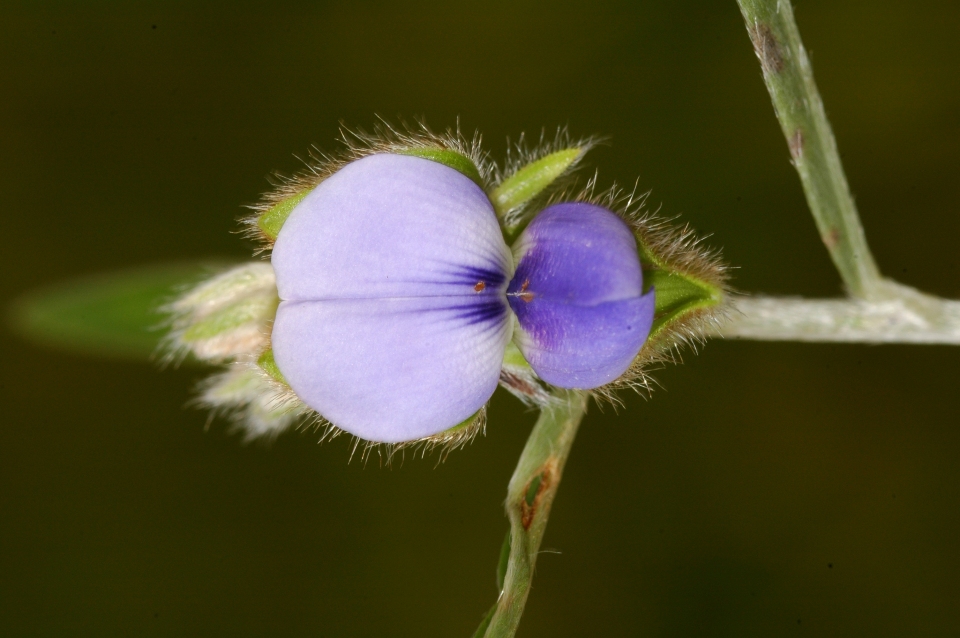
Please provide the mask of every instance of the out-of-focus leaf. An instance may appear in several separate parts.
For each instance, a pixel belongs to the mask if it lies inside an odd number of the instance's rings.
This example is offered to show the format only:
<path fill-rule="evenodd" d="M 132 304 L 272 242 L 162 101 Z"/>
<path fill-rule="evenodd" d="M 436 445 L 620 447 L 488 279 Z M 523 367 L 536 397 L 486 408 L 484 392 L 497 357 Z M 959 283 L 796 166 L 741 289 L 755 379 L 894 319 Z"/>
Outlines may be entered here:
<path fill-rule="evenodd" d="M 228 263 L 209 260 L 202 262 L 161 264 L 67 280 L 26 294 L 15 301 L 9 309 L 8 318 L 14 331 L 41 345 L 94 356 L 149 361 L 155 353 L 165 331 L 159 308 L 183 287 L 197 281 L 204 275 L 222 269 Z"/>

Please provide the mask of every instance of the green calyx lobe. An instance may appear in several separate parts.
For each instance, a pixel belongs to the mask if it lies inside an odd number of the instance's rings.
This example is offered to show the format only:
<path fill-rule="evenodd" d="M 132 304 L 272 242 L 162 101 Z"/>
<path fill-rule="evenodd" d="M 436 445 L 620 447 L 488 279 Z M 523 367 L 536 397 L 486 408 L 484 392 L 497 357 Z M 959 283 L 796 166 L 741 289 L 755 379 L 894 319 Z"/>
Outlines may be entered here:
<path fill-rule="evenodd" d="M 257 365 L 269 376 L 276 381 L 285 385 L 288 385 L 275 360 L 272 349 L 268 349 L 263 352 L 257 360 Z"/>
<path fill-rule="evenodd" d="M 311 191 L 311 189 L 306 189 L 277 203 L 260 215 L 257 221 L 257 226 L 262 233 L 271 240 L 276 240 L 281 228 L 294 209 Z"/>
<path fill-rule="evenodd" d="M 479 410 L 473 414 L 465 420 L 443 432 L 442 434 L 451 434 L 469 427 L 475 423 L 477 418 L 480 414 L 481 410 Z"/>
<path fill-rule="evenodd" d="M 715 285 L 684 273 L 662 269 L 644 263 L 644 282 L 646 287 L 655 289 L 655 311 L 653 324 L 649 338 L 654 339 L 666 329 L 698 311 L 715 307 L 722 303 L 724 294 L 723 289 Z"/>
<path fill-rule="evenodd" d="M 669 262 L 653 251 L 638 236 L 637 245 L 643 272 L 645 289 L 655 289 L 655 307 L 654 320 L 648 340 L 652 340 L 659 336 L 672 326 L 678 325 L 695 313 L 720 306 L 725 299 L 725 290 L 723 286 L 674 267 Z"/>
<path fill-rule="evenodd" d="M 479 186 L 483 187 L 482 178 L 478 169 L 474 162 L 464 155 L 452 150 L 440 148 L 418 147 L 398 151 L 399 154 L 418 157 L 430 160 L 444 165 L 456 170 L 472 180 Z"/>
<path fill-rule="evenodd" d="M 500 218 L 506 213 L 523 205 L 541 193 L 561 176 L 582 156 L 584 149 L 576 147 L 554 152 L 524 166 L 497 186 L 490 194 L 490 198 Z"/>

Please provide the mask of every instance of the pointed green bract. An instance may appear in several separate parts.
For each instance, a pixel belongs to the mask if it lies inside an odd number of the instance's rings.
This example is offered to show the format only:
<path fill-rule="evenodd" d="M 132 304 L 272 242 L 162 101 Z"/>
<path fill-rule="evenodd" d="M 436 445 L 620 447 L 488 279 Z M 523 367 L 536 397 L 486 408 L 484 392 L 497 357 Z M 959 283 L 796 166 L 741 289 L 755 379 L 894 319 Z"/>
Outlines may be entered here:
<path fill-rule="evenodd" d="M 94 356 L 149 361 L 167 332 L 162 326 L 165 317 L 158 311 L 186 284 L 194 283 L 213 269 L 214 263 L 202 263 L 175 263 L 128 270 L 66 281 L 56 286 L 39 290 L 17 300 L 9 310 L 8 317 L 14 329 L 24 336 L 43 345 Z"/>
<path fill-rule="evenodd" d="M 653 339 L 666 328 L 696 311 L 718 306 L 723 302 L 723 289 L 709 283 L 681 273 L 662 270 L 644 270 L 645 286 L 655 289 L 655 317 L 649 338 Z"/>
<path fill-rule="evenodd" d="M 272 349 L 268 349 L 260 355 L 257 361 L 257 365 L 273 379 L 285 385 L 288 385 L 282 373 L 276 363 Z"/>
<path fill-rule="evenodd" d="M 413 156 L 431 160 L 447 166 L 456 170 L 463 174 L 480 186 L 483 186 L 481 174 L 473 161 L 463 154 L 447 149 L 422 147 L 424 148 L 412 148 L 399 151 L 400 154 Z"/>
<path fill-rule="evenodd" d="M 307 189 L 296 194 L 279 202 L 260 215 L 257 221 L 257 226 L 265 236 L 272 240 L 276 239 L 283 225 L 296 206 L 311 192 L 311 189 Z"/>
<path fill-rule="evenodd" d="M 524 166 L 494 189 L 490 194 L 490 198 L 499 216 L 524 204 L 538 195 L 563 174 L 581 157 L 584 149 L 577 147 L 555 152 Z"/>

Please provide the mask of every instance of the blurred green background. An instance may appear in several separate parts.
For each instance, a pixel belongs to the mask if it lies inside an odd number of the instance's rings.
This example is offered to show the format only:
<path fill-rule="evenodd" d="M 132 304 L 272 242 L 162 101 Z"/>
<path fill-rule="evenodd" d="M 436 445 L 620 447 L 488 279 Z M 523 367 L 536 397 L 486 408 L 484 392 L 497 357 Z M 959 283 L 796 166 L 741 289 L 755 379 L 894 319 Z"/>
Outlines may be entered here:
<path fill-rule="evenodd" d="M 573 134 L 610 137 L 590 158 L 603 184 L 638 182 L 664 216 L 682 214 L 736 265 L 735 286 L 751 292 L 830 296 L 841 288 L 808 213 L 734 0 L 536 2 L 475 3 L 297 2 L 5 3 L 0 12 L 0 207 L 6 239 L 0 255 L 0 305 L 38 287 L 78 275 L 190 258 L 244 258 L 252 247 L 234 233 L 242 205 L 256 201 L 271 170 L 294 171 L 311 143 L 333 150 L 339 122 L 370 127 L 376 116 L 424 117 L 435 128 L 479 129 L 498 158 L 509 138 L 567 124 Z M 5 329 L 0 335 L 0 631 L 1 635 L 469 636 L 495 598 L 494 570 L 506 523 L 500 508 L 508 479 L 534 417 L 505 393 L 494 396 L 487 436 L 440 463 L 410 458 L 390 469 L 349 460 L 346 440 L 317 446 L 315 433 L 287 434 L 271 446 L 243 445 L 225 424 L 184 406 L 201 371 L 85 358 L 35 346 Z M 960 351 L 953 347 L 822 345 L 711 342 L 700 355 L 657 374 L 663 387 L 648 401 L 630 395 L 622 411 L 592 409 L 581 430 L 550 523 L 520 636 L 960 636 Z M 886 273 L 935 294 L 960 298 L 960 179 L 960 5 L 952 0 L 799 0 L 796 12 L 876 257 Z"/>

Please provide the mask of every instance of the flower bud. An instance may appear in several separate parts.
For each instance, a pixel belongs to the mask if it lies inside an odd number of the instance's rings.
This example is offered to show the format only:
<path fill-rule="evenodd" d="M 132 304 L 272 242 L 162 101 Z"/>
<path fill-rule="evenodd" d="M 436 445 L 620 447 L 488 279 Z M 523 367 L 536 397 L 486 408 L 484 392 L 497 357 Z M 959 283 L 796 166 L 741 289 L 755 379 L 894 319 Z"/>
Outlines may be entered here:
<path fill-rule="evenodd" d="M 201 385 L 197 403 L 217 413 L 232 417 L 238 429 L 243 432 L 245 440 L 264 438 L 273 438 L 298 421 L 305 413 L 304 406 L 286 390 L 264 378 L 262 373 L 253 366 L 242 363 L 235 363 L 226 370 L 209 378 Z"/>
<path fill-rule="evenodd" d="M 268 323 L 273 319 L 278 303 L 274 273 L 270 264 L 260 262 L 242 265 L 221 273 L 189 290 L 165 308 L 171 316 L 172 329 L 168 337 L 170 348 L 177 357 L 189 352 L 200 360 L 221 361 L 260 350 L 267 343 Z"/>

